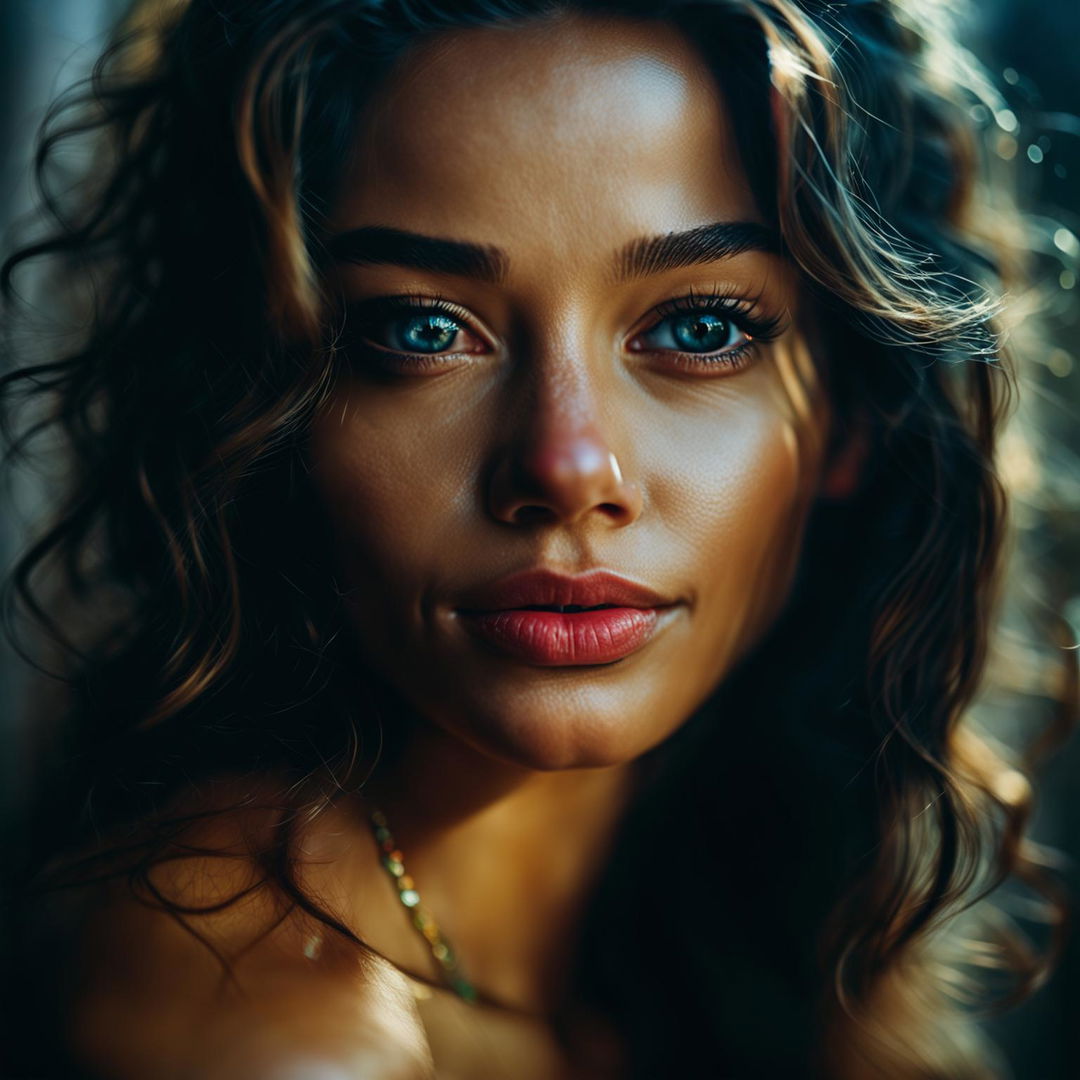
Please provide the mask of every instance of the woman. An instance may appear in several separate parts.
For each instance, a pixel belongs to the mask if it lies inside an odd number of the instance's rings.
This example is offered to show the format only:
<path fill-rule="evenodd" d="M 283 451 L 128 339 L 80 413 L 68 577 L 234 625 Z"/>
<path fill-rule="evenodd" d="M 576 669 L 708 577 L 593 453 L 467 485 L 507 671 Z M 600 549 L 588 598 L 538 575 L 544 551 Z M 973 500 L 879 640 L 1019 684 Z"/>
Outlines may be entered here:
<path fill-rule="evenodd" d="M 22 593 L 72 648 L 64 762 L 41 800 L 25 954 L 42 1044 L 59 1045 L 56 1068 L 109 1077 L 990 1077 L 994 1060 L 950 993 L 960 909 L 1032 863 L 1019 843 L 1029 799 L 1025 781 L 963 722 L 983 671 L 1003 551 L 1006 497 L 993 463 L 1013 375 L 997 344 L 998 299 L 1011 263 L 983 216 L 971 94 L 990 94 L 925 5 L 461 0 L 454 4 L 189 0 L 137 6 L 97 73 L 97 112 L 69 133 L 107 135 L 77 210 L 56 203 L 62 229 L 9 261 L 5 281 L 33 254 L 61 255 L 76 284 L 95 284 L 80 344 L 6 381 L 50 396 L 75 470 L 63 513 L 18 569 Z M 967 925 L 973 945 L 1011 969 L 1023 994 L 1044 971 L 992 923 Z M 57 559 L 68 572 L 61 594 L 37 601 L 30 574 Z"/>

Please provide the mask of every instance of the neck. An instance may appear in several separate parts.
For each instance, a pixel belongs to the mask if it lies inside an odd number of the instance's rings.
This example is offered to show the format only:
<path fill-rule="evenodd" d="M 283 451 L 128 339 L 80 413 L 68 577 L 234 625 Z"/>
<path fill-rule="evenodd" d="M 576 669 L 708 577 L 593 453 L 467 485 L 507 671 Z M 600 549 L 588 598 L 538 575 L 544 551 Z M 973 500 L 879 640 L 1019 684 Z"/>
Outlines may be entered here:
<path fill-rule="evenodd" d="M 386 767 L 375 771 L 363 794 L 384 813 L 424 901 L 457 952 L 464 973 L 483 995 L 531 1013 L 550 1013 L 566 989 L 580 918 L 634 787 L 634 764 L 543 772 L 499 761 L 433 726 L 417 723 Z"/>

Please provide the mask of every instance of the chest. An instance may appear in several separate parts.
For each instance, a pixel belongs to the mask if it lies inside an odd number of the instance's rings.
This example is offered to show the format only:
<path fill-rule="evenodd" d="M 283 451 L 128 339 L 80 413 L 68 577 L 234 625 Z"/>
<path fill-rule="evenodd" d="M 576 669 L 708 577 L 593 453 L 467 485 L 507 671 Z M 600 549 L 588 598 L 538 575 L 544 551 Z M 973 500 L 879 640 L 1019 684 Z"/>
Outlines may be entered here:
<path fill-rule="evenodd" d="M 595 1027 L 580 1032 L 572 1049 L 565 1046 L 548 1022 L 466 1003 L 449 992 L 435 990 L 409 979 L 434 1061 L 437 1080 L 618 1080 L 622 1075 L 619 1051 L 612 1037 Z"/>

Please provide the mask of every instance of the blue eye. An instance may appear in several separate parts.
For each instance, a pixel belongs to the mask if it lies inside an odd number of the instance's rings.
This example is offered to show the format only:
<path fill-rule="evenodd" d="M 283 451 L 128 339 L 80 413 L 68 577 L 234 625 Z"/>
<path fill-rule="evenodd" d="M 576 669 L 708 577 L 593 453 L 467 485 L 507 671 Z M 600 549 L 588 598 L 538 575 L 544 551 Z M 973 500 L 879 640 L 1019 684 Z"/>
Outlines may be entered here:
<path fill-rule="evenodd" d="M 351 316 L 343 331 L 342 342 L 353 358 L 367 360 L 387 372 L 414 374 L 454 370 L 470 355 L 484 352 L 484 342 L 469 330 L 469 314 L 439 297 L 411 294 L 376 298 L 350 305 Z M 756 302 L 715 292 L 679 297 L 657 306 L 654 313 L 660 317 L 629 346 L 633 350 L 665 355 L 666 362 L 682 369 L 708 373 L 747 367 L 757 344 L 773 340 L 782 328 L 782 318 L 761 313 Z"/>
<path fill-rule="evenodd" d="M 455 319 L 441 313 L 434 312 L 397 317 L 386 321 L 383 326 L 386 339 L 385 346 L 392 350 L 413 353 L 437 353 L 450 349 L 461 328 Z"/>
<path fill-rule="evenodd" d="M 656 310 L 660 318 L 647 330 L 640 333 L 638 349 L 658 354 L 668 354 L 673 365 L 688 370 L 707 373 L 723 370 L 735 370 L 748 366 L 757 345 L 775 339 L 783 328 L 783 317 L 766 315 L 753 300 L 728 295 L 718 291 L 679 297 L 659 305 Z"/>
<path fill-rule="evenodd" d="M 687 352 L 713 353 L 736 348 L 749 342 L 750 335 L 738 327 L 734 321 L 709 311 L 702 310 L 697 312 L 685 313 L 665 317 L 643 337 L 655 335 L 661 340 L 654 340 L 651 347 L 666 348 Z"/>
<path fill-rule="evenodd" d="M 388 372 L 407 368 L 411 371 L 447 369 L 447 359 L 477 351 L 477 339 L 468 329 L 468 315 L 441 299 L 414 294 L 372 298 L 348 306 L 348 316 L 338 343 L 354 360 L 371 362 L 373 371 L 382 368 Z"/>

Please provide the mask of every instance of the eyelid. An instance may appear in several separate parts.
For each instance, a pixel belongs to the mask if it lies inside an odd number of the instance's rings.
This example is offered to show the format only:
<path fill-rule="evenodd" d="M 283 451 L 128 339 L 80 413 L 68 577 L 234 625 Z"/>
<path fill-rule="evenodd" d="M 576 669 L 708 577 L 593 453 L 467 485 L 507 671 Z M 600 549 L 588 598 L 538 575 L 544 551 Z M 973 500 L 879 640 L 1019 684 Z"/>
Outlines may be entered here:
<path fill-rule="evenodd" d="M 742 325 L 736 317 L 727 314 L 721 309 L 704 309 L 699 307 L 690 309 L 690 313 L 718 314 L 729 330 L 733 330 L 742 336 L 744 340 L 715 350 L 700 352 L 668 346 L 643 346 L 632 351 L 656 353 L 672 353 L 689 356 L 697 356 L 703 359 L 731 354 L 737 352 L 756 340 L 756 335 Z M 651 326 L 634 335 L 633 341 L 656 332 L 681 312 L 668 313 L 665 314 Z"/>
<path fill-rule="evenodd" d="M 687 293 L 665 301 L 652 309 L 655 317 L 631 336 L 631 347 L 636 352 L 655 358 L 667 369 L 698 377 L 714 377 L 740 372 L 754 365 L 758 360 L 761 347 L 778 338 L 788 328 L 786 313 L 771 314 L 761 302 L 761 294 L 751 297 L 715 284 L 702 294 L 691 286 Z M 742 336 L 743 340 L 712 351 L 698 352 L 693 350 L 632 344 L 640 338 L 656 332 L 669 320 L 680 314 L 713 313 Z"/>
<path fill-rule="evenodd" d="M 703 291 L 698 291 L 691 286 L 686 293 L 672 298 L 657 305 L 653 310 L 657 318 L 637 332 L 644 333 L 653 329 L 667 318 L 680 313 L 690 313 L 703 310 L 717 312 L 741 328 L 757 340 L 771 340 L 783 333 L 786 328 L 784 316 L 771 314 L 763 305 L 761 294 L 744 294 L 716 284 Z"/>
<path fill-rule="evenodd" d="M 459 324 L 460 331 L 487 342 L 488 335 L 473 328 L 475 319 L 467 309 L 447 299 L 438 293 L 432 294 L 409 293 L 378 296 L 351 302 L 345 308 L 347 321 L 351 314 L 361 326 L 368 327 L 396 315 L 403 316 L 418 311 L 444 315 Z M 393 349 L 364 338 L 364 347 L 370 351 L 390 357 L 407 357 L 434 360 L 444 357 L 464 355 L 463 350 L 424 354 Z"/>
<path fill-rule="evenodd" d="M 358 318 L 365 318 L 369 321 L 375 316 L 395 312 L 405 313 L 416 309 L 443 314 L 462 324 L 465 329 L 475 321 L 473 315 L 465 308 L 449 300 L 437 293 L 432 295 L 416 293 L 388 295 L 372 297 L 352 302 L 346 305 L 346 313 L 352 313 Z"/>

